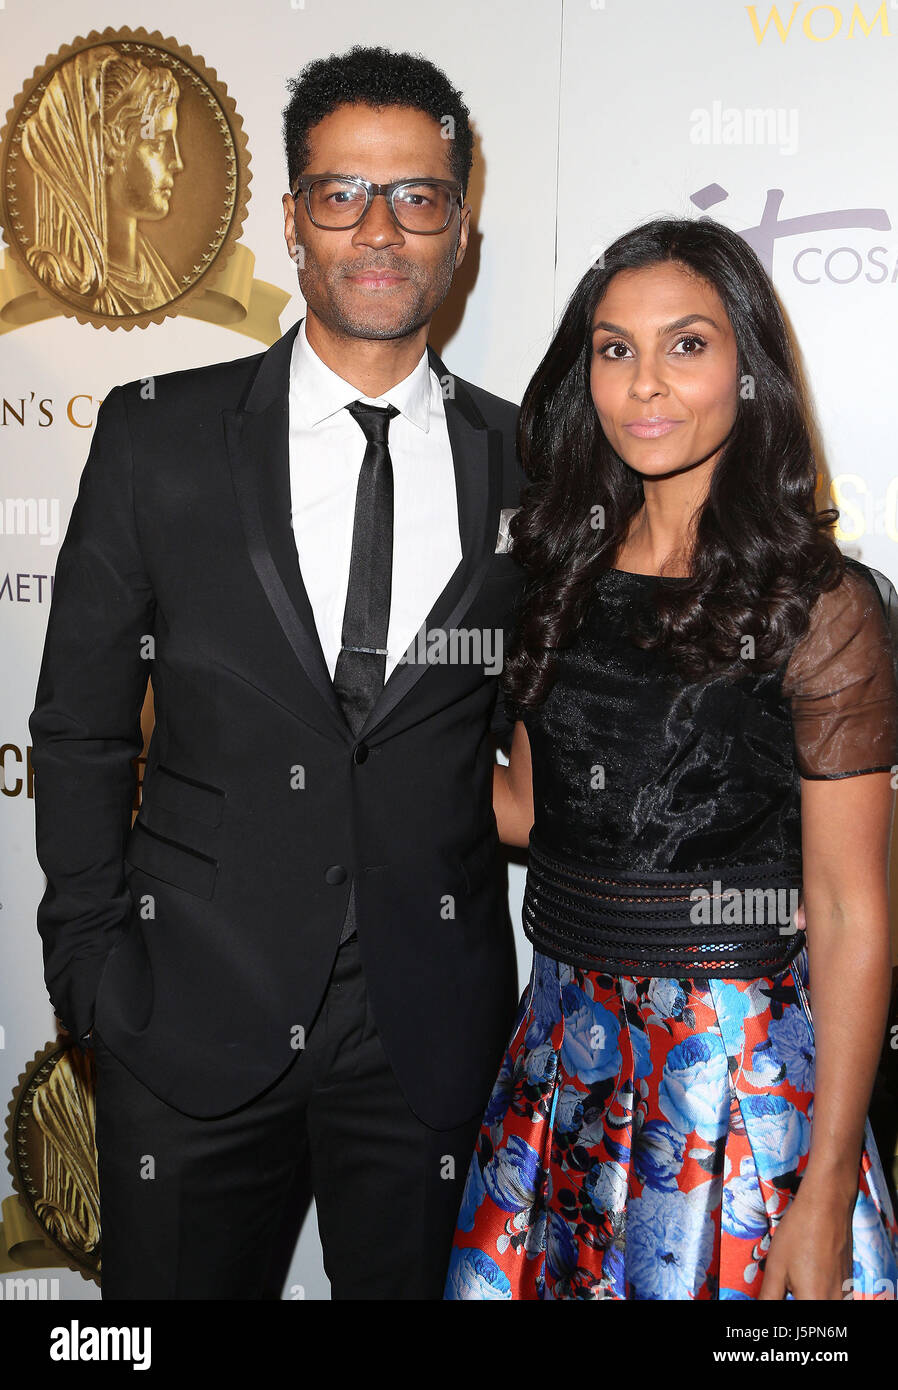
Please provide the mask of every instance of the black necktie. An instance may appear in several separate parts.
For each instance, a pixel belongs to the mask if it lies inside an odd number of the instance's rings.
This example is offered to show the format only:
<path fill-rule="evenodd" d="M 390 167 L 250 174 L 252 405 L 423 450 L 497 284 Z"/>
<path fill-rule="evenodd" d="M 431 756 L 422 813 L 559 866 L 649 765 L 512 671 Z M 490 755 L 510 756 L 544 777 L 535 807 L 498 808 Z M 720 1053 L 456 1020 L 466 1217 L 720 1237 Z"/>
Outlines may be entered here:
<path fill-rule="evenodd" d="M 387 440 L 389 420 L 400 412 L 395 406 L 379 407 L 356 401 L 346 407 L 366 436 L 367 444 L 357 486 L 350 568 L 342 631 L 342 645 L 335 668 L 334 687 L 352 733 L 358 734 L 384 684 L 391 595 L 393 544 L 393 471 Z"/>

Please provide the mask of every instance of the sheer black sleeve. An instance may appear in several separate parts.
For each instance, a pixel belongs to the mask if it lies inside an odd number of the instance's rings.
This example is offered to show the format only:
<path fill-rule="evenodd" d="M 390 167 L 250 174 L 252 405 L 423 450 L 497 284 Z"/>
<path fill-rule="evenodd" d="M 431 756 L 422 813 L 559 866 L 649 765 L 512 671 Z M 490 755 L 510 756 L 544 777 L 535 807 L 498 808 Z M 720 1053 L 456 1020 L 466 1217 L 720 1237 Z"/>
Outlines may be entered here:
<path fill-rule="evenodd" d="M 857 562 L 850 562 L 838 587 L 819 596 L 812 610 L 809 630 L 795 648 L 786 668 L 783 690 L 791 705 L 797 762 L 802 778 L 830 779 L 890 770 L 898 764 L 898 664 L 893 633 L 898 614 L 895 590 L 887 579 Z"/>

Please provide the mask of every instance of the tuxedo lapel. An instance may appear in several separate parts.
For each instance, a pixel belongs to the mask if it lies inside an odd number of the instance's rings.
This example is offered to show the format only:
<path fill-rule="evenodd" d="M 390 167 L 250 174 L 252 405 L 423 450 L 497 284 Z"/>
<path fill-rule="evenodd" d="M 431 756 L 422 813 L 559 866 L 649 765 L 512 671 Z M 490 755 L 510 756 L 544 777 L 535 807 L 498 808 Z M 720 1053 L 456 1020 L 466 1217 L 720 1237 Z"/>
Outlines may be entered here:
<path fill-rule="evenodd" d="M 240 408 L 222 412 L 234 488 L 253 566 L 286 638 L 320 699 L 322 718 L 348 742 L 352 739 L 328 671 L 302 576 L 292 527 L 289 457 L 289 395 L 291 355 L 300 320 L 265 353 L 245 402 Z M 500 430 L 488 428 L 469 391 L 458 378 L 451 378 L 437 353 L 428 345 L 429 364 L 441 381 L 452 380 L 455 394 L 445 397 L 446 418 L 454 468 L 462 558 L 422 624 L 416 643 L 431 629 L 449 630 L 458 625 L 482 581 L 495 547 L 502 472 L 502 438 Z M 410 691 L 429 667 L 410 662 L 395 666 L 358 736 L 368 736 Z"/>
<path fill-rule="evenodd" d="M 351 736 L 326 666 L 314 618 L 301 573 L 292 526 L 289 463 L 289 386 L 292 349 L 299 321 L 265 353 L 243 408 L 222 411 L 235 491 L 253 567 L 287 639 L 323 705 L 322 714 L 331 728 L 348 740 Z"/>

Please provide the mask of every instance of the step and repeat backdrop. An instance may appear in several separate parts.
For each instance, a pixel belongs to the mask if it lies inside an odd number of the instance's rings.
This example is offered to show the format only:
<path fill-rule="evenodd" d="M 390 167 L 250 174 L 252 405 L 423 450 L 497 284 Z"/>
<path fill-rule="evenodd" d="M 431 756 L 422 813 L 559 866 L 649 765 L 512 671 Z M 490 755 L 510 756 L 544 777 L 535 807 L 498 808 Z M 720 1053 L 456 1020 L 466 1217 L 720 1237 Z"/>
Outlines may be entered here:
<path fill-rule="evenodd" d="M 283 241 L 281 197 L 288 187 L 280 131 L 287 81 L 309 61 L 362 43 L 421 53 L 442 67 L 470 107 L 476 140 L 469 253 L 430 337 L 449 369 L 517 402 L 577 280 L 618 234 L 660 213 L 716 218 L 747 238 L 772 276 L 800 348 L 825 451 L 828 491 L 841 512 L 841 546 L 898 582 L 898 476 L 895 429 L 898 176 L 892 143 L 898 120 L 898 4 L 646 0 L 381 0 L 257 0 L 252 7 L 223 7 L 213 1 L 0 0 L 0 210 L 0 612 L 3 672 L 0 693 L 0 1085 L 6 1159 L 0 1182 L 0 1274 L 9 1295 L 97 1299 L 100 1244 L 89 1067 L 57 1048 L 34 916 L 45 883 L 34 853 L 33 782 L 28 727 L 58 555 L 101 400 L 116 383 L 262 351 L 304 314 L 295 271 Z M 139 286 L 105 257 L 120 229 L 104 189 L 104 144 L 124 137 L 130 100 L 155 66 L 165 69 L 177 110 L 181 167 L 174 173 L 165 216 L 137 221 L 137 246 L 146 270 Z M 313 1210 L 302 1225 L 283 1297 L 328 1298 Z M 512 862 L 508 888 L 523 987 L 530 949 L 520 930 L 523 867 Z M 111 105 L 98 95 L 97 72 L 112 52 L 120 91 Z M 87 313 L 70 288 L 94 274 L 98 292 Z"/>

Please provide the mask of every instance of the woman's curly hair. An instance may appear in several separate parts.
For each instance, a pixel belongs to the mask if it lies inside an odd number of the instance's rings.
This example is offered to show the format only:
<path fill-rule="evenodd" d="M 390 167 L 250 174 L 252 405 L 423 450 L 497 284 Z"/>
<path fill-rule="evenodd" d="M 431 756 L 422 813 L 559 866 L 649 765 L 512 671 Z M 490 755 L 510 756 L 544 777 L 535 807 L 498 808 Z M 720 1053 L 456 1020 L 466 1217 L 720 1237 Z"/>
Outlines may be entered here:
<path fill-rule="evenodd" d="M 754 638 L 750 671 L 774 670 L 808 628 L 810 608 L 820 592 L 838 584 L 845 563 L 832 534 L 837 510 L 816 511 L 818 474 L 801 377 L 771 281 L 745 239 L 713 220 L 658 219 L 640 226 L 617 239 L 574 289 L 553 340 L 525 392 L 518 423 L 518 446 L 528 483 L 510 528 L 514 551 L 526 575 L 517 628 L 502 678 L 507 701 L 521 710 L 542 704 L 554 683 L 558 651 L 570 644 L 587 613 L 599 573 L 611 565 L 645 496 L 641 478 L 612 448 L 600 426 L 590 391 L 593 316 L 616 273 L 674 261 L 716 287 L 736 336 L 740 385 L 737 416 L 713 471 L 705 501 L 692 518 L 690 580 L 659 589 L 651 615 L 635 620 L 633 638 L 641 647 L 662 649 L 686 678 L 697 679 L 718 670 L 746 673 L 744 638 Z"/>

